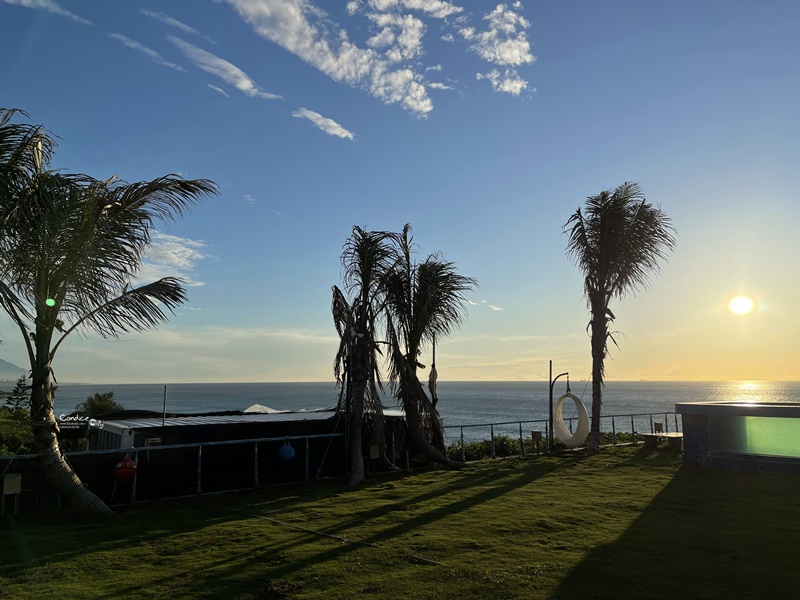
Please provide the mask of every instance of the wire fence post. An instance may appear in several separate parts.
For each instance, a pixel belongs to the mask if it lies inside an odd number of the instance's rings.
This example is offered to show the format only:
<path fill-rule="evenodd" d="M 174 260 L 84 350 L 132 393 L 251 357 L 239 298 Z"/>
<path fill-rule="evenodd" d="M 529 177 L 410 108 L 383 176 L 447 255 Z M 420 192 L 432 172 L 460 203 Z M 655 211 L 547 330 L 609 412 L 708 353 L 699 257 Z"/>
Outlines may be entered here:
<path fill-rule="evenodd" d="M 254 486 L 257 487 L 259 486 L 259 461 L 258 446 L 258 442 L 254 442 Z"/>
<path fill-rule="evenodd" d="M 552 446 L 549 442 L 550 438 L 551 440 L 551 435 L 549 429 L 549 422 L 545 422 L 545 437 L 547 441 L 546 444 L 546 454 L 552 454 Z"/>
<path fill-rule="evenodd" d="M 202 475 L 202 446 L 198 446 L 197 463 L 197 470 L 196 493 L 198 495 L 202 493 L 201 479 Z"/>
<path fill-rule="evenodd" d="M 495 442 L 494 435 L 494 426 L 490 424 L 491 442 L 491 450 L 492 458 L 496 458 Z"/>
<path fill-rule="evenodd" d="M 632 414 L 631 416 L 631 439 L 633 444 L 637 443 L 635 435 L 635 429 L 634 418 Z"/>
<path fill-rule="evenodd" d="M 308 480 L 309 478 L 309 439 L 307 436 L 305 439 L 305 479 Z"/>
<path fill-rule="evenodd" d="M 137 479 L 138 477 L 138 452 L 135 448 L 133 451 L 133 460 L 137 465 L 137 469 L 135 473 L 132 481 L 130 499 L 131 504 L 136 502 Z"/>
<path fill-rule="evenodd" d="M 464 438 L 463 425 L 460 429 L 461 447 L 461 460 L 462 462 L 466 462 L 465 457 L 465 453 Z"/>
<path fill-rule="evenodd" d="M 523 458 L 525 455 L 524 443 L 522 429 L 522 422 L 520 422 L 519 425 L 519 431 L 520 449 L 520 453 Z"/>
<path fill-rule="evenodd" d="M 613 415 L 611 416 L 612 430 L 612 444 L 615 445 L 617 444 L 616 438 L 615 419 Z"/>

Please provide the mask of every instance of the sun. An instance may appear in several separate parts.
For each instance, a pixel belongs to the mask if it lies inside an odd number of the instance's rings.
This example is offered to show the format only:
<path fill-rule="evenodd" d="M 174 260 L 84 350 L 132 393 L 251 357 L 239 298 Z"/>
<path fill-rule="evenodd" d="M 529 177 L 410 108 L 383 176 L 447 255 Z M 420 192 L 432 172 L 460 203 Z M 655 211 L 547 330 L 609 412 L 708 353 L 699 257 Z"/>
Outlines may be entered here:
<path fill-rule="evenodd" d="M 749 298 L 745 296 L 737 296 L 730 301 L 728 306 L 731 311 L 732 312 L 739 315 L 745 315 L 751 312 L 754 307 L 754 302 Z"/>

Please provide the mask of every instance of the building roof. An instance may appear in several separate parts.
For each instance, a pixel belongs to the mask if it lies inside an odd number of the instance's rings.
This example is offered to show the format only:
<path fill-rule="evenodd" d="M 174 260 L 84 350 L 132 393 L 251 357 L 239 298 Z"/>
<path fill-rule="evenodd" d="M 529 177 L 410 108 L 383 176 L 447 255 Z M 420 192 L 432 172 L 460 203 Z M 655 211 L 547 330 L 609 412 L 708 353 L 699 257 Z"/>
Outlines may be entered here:
<path fill-rule="evenodd" d="M 105 426 L 112 426 L 120 428 L 140 429 L 160 427 L 225 425 L 251 423 L 266 423 L 300 421 L 321 421 L 332 418 L 336 415 L 336 411 L 330 408 L 324 409 L 305 410 L 288 412 L 266 413 L 255 413 L 228 415 L 205 415 L 175 416 L 152 418 L 116 419 L 105 421 Z"/>
<path fill-rule="evenodd" d="M 257 413 L 218 415 L 205 415 L 169 416 L 164 419 L 160 417 L 120 419 L 112 419 L 104 421 L 104 426 L 110 426 L 122 429 L 139 429 L 182 426 L 201 426 L 230 425 L 252 423 L 271 423 L 305 421 L 322 421 L 333 418 L 337 415 L 335 408 L 322 408 L 318 409 L 307 409 L 295 411 L 285 411 L 265 413 Z M 402 417 L 404 411 L 394 408 L 384 408 L 385 416 Z"/>

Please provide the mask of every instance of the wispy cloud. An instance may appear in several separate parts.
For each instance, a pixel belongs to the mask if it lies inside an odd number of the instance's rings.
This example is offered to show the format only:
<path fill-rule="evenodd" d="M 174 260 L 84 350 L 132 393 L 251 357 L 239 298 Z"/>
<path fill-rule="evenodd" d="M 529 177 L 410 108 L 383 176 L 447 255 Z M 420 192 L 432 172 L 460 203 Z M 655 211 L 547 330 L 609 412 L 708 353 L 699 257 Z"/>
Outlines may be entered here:
<path fill-rule="evenodd" d="M 251 97 L 273 100 L 283 98 L 279 95 L 263 91 L 246 73 L 231 63 L 189 43 L 175 36 L 169 35 L 168 39 L 178 47 L 195 66 L 220 78 L 224 81 Z"/>
<path fill-rule="evenodd" d="M 202 250 L 206 244 L 201 241 L 155 232 L 152 237 L 152 241 L 146 252 L 142 271 L 138 274 L 137 279 L 140 283 L 151 282 L 166 277 L 179 277 L 185 280 L 188 286 L 201 286 L 205 284 L 193 278 L 194 269 L 199 261 L 208 257 Z"/>
<path fill-rule="evenodd" d="M 485 299 L 479 302 L 475 302 L 470 300 L 466 300 L 467 303 L 472 306 L 478 306 L 487 308 L 493 311 L 503 311 L 504 309 L 495 305 L 489 304 Z"/>
<path fill-rule="evenodd" d="M 137 51 L 145 55 L 157 64 L 171 68 L 178 71 L 185 72 L 184 68 L 176 64 L 166 61 L 158 52 L 146 47 L 132 39 L 120 34 L 114 33 L 108 33 L 109 37 L 118 41 L 127 47 Z"/>
<path fill-rule="evenodd" d="M 68 18 L 76 22 L 86 25 L 93 25 L 94 23 L 71 12 L 53 0 L 2 0 L 8 4 L 22 6 L 28 8 L 42 10 L 61 16 Z"/>
<path fill-rule="evenodd" d="M 307 119 L 324 132 L 328 134 L 347 139 L 354 140 L 355 135 L 330 118 L 324 117 L 318 113 L 305 108 L 301 108 L 291 114 L 295 117 Z"/>
<path fill-rule="evenodd" d="M 441 64 L 437 64 L 437 65 L 426 67 L 425 72 L 432 71 L 442 71 L 442 66 Z"/>
<path fill-rule="evenodd" d="M 200 35 L 198 31 L 192 27 L 186 24 L 163 13 L 142 8 L 141 13 L 149 17 L 160 21 L 165 24 L 179 29 L 184 32 L 196 35 Z"/>
<path fill-rule="evenodd" d="M 213 85 L 209 83 L 208 86 L 212 89 L 229 98 L 231 98 L 232 97 L 223 90 L 223 89 Z"/>
<path fill-rule="evenodd" d="M 277 341 L 298 342 L 327 345 L 338 342 L 338 338 L 334 335 L 305 329 L 281 329 L 250 327 L 244 328 L 216 326 L 210 326 L 197 329 L 185 330 L 178 330 L 160 329 L 150 333 L 151 337 L 158 337 L 162 343 L 190 348 L 216 347 L 234 345 L 250 340 L 261 343 L 265 343 L 271 340 Z"/>
<path fill-rule="evenodd" d="M 446 33 L 440 37 L 440 41 L 441 40 L 445 42 L 452 43 L 456 42 L 454 36 L 450 33 Z"/>
<path fill-rule="evenodd" d="M 255 199 L 252 195 L 248 193 L 249 194 L 244 194 L 244 198 L 249 204 L 253 205 L 257 204 Z"/>
<path fill-rule="evenodd" d="M 192 27 L 170 16 L 163 13 L 142 8 L 140 12 L 144 15 L 157 20 L 171 27 L 177 28 L 185 33 L 201 36 L 212 44 L 218 43 L 209 37 L 202 34 Z"/>
<path fill-rule="evenodd" d="M 453 90 L 454 88 L 441 83 L 435 82 L 428 84 L 428 87 L 432 89 L 445 90 Z"/>
<path fill-rule="evenodd" d="M 426 115 L 433 107 L 420 74 L 408 67 L 399 67 L 394 62 L 397 57 L 417 55 L 420 23 L 414 16 L 404 20 L 396 15 L 372 19 L 379 26 L 384 22 L 394 41 L 380 53 L 377 48 L 384 48 L 384 38 L 374 39 L 375 48 L 360 48 L 350 41 L 347 32 L 330 23 L 324 12 L 303 0 L 226 0 L 257 34 L 289 51 L 336 81 L 364 88 L 372 95 L 388 104 L 398 103 L 415 114 Z M 347 9 L 356 12 L 362 5 L 350 2 Z M 377 1 L 376 6 L 383 8 L 383 3 Z M 398 2 L 386 2 L 387 7 Z M 432 1 L 432 5 L 446 4 Z"/>

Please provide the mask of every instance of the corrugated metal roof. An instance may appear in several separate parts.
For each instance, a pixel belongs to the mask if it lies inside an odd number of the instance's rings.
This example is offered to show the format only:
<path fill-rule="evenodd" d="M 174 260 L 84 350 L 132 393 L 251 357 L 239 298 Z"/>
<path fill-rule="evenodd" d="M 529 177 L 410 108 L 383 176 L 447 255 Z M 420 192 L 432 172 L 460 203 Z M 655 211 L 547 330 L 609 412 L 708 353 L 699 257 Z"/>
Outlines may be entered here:
<path fill-rule="evenodd" d="M 196 426 L 225 425 L 249 423 L 306 421 L 321 421 L 334 417 L 336 413 L 332 408 L 313 411 L 301 411 L 278 413 L 257 413 L 238 415 L 199 416 L 175 417 L 169 417 L 163 420 L 163 426 L 167 427 L 184 426 Z M 110 426 L 122 429 L 138 429 L 158 427 L 162 426 L 162 418 L 143 418 L 139 419 L 117 419 L 105 421 L 104 426 Z"/>

